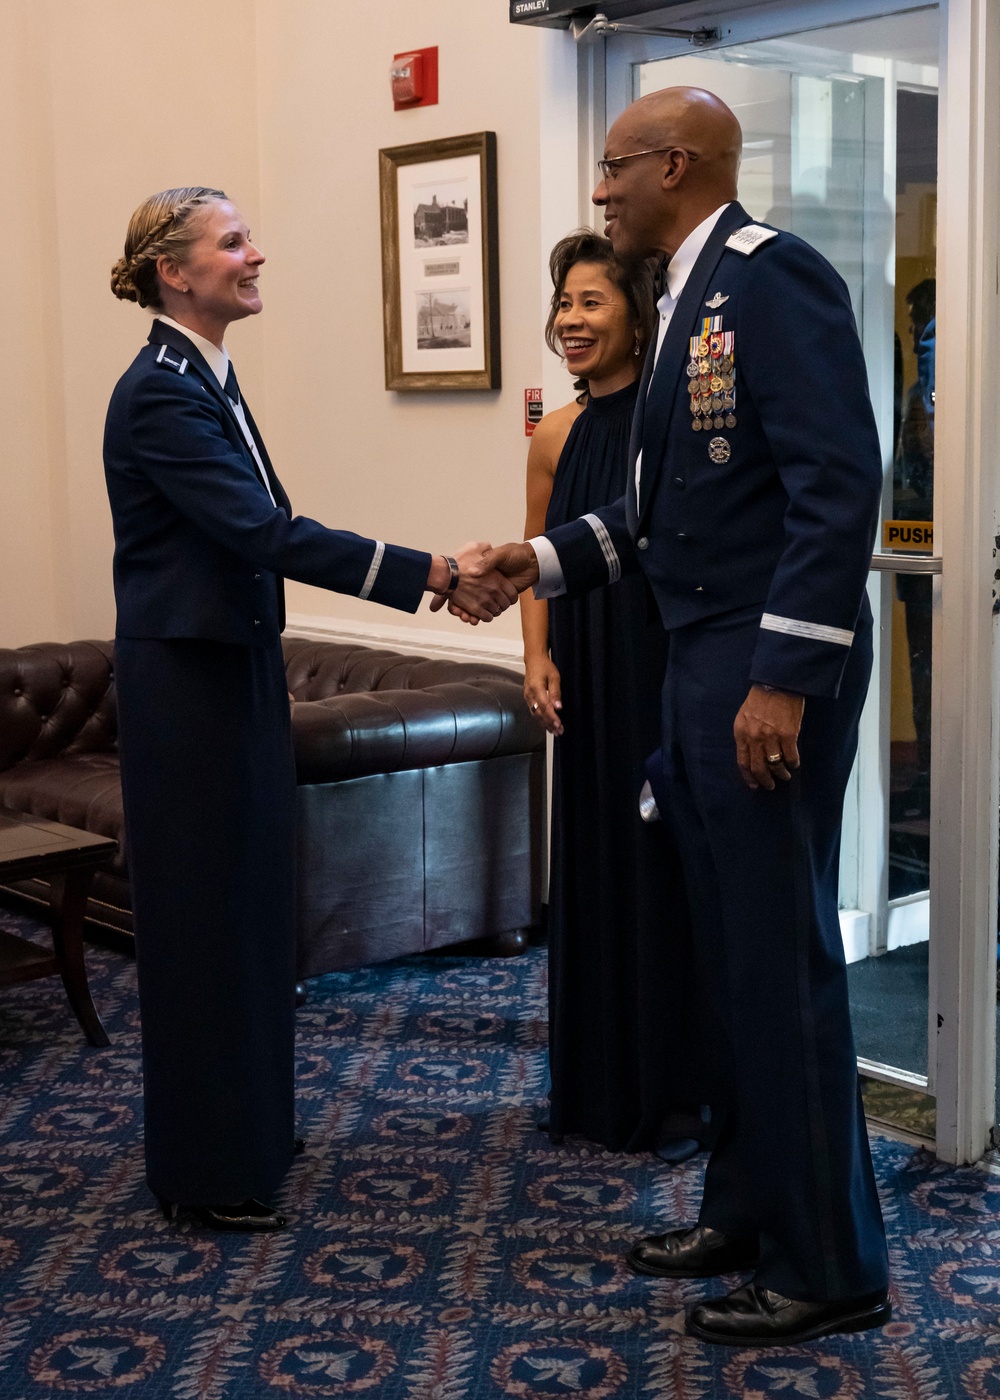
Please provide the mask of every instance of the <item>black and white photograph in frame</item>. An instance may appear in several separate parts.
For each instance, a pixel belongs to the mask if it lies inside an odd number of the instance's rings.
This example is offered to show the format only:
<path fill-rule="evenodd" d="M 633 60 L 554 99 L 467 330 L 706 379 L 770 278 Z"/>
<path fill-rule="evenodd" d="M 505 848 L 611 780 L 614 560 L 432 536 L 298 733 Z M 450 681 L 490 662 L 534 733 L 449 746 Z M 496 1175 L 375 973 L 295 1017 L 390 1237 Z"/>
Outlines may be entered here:
<path fill-rule="evenodd" d="M 393 390 L 499 389 L 500 383 L 496 149 L 495 133 L 482 132 L 379 151 L 386 389 Z"/>
<path fill-rule="evenodd" d="M 417 313 L 417 343 L 420 350 L 467 348 L 471 346 L 471 324 L 470 293 L 467 287 L 444 292 L 434 291 L 417 291 L 418 304 Z"/>
<path fill-rule="evenodd" d="M 469 242 L 469 208 L 468 182 L 464 180 L 419 184 L 415 191 L 416 202 L 414 206 L 414 241 L 417 249 Z"/>

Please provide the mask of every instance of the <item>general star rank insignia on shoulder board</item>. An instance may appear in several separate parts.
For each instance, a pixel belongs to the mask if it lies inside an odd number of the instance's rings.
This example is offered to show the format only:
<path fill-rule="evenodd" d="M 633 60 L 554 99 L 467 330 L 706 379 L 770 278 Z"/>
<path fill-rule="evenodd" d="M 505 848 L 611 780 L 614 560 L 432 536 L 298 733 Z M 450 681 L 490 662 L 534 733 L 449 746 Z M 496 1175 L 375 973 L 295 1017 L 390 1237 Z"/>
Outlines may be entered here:
<path fill-rule="evenodd" d="M 778 230 L 768 228 L 754 224 L 749 224 L 737 230 L 726 242 L 725 247 L 733 249 L 746 256 L 752 255 L 761 245 L 778 236 Z"/>

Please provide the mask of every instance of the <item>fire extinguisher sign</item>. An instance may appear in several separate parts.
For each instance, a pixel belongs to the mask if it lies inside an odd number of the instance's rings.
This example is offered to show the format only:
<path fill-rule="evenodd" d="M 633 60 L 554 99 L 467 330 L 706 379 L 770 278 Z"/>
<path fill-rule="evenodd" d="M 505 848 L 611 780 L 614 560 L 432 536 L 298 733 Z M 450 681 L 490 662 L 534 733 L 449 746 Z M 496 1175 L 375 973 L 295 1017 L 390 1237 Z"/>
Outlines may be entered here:
<path fill-rule="evenodd" d="M 542 394 L 542 388 L 526 388 L 525 393 L 525 436 L 532 437 L 536 425 L 540 422 L 543 415 Z"/>

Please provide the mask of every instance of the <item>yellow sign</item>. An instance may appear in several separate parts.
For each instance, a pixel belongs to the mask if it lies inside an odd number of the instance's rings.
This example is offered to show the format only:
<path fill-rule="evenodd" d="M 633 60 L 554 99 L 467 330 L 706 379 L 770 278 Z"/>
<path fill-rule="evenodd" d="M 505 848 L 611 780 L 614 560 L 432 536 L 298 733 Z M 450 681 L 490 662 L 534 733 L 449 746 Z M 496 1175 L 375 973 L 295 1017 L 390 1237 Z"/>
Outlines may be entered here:
<path fill-rule="evenodd" d="M 883 524 L 883 549 L 892 550 L 930 552 L 933 550 L 933 522 L 923 521 L 903 521 L 885 520 Z"/>

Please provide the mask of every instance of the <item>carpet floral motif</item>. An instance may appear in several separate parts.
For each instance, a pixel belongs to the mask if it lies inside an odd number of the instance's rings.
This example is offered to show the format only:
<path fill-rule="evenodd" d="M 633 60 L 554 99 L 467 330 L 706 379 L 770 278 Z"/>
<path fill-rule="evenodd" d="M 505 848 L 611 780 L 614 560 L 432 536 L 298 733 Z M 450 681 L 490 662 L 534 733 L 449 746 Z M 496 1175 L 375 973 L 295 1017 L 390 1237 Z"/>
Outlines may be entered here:
<path fill-rule="evenodd" d="M 505 963 L 438 956 L 320 978 L 298 1017 L 298 1108 L 307 1149 L 291 1170 L 281 1197 L 293 1228 L 272 1238 L 211 1235 L 160 1220 L 142 1181 L 140 1064 L 134 966 L 122 956 L 89 951 L 93 992 L 113 1041 L 106 1051 L 86 1046 L 55 978 L 0 992 L 0 1400 L 85 1396 L 233 1400 L 237 1397 L 369 1397 L 373 1400 L 694 1400 L 1000 1399 L 1000 1180 L 975 1168 L 949 1169 L 922 1150 L 881 1137 L 873 1144 L 892 1250 L 894 1321 L 880 1333 L 830 1338 L 797 1349 L 752 1351 L 707 1347 L 683 1334 L 683 1308 L 705 1292 L 704 1283 L 641 1280 L 624 1269 L 623 1250 L 646 1227 L 691 1220 L 700 1192 L 700 1163 L 669 1168 L 649 1157 L 614 1156 L 577 1141 L 555 1149 L 536 1128 L 546 1094 L 544 950 Z M 0 909 L 0 926 L 32 933 L 32 921 Z"/>

